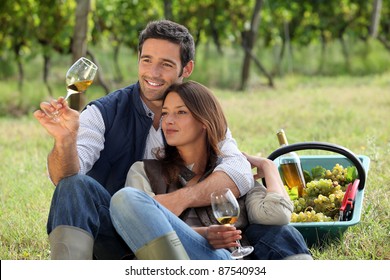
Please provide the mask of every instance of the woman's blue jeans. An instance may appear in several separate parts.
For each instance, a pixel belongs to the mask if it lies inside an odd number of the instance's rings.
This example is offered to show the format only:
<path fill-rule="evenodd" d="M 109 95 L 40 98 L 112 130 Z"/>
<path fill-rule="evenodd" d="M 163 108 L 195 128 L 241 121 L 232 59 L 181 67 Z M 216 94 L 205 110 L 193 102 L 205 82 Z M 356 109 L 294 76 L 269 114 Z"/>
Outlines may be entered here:
<path fill-rule="evenodd" d="M 117 231 L 126 242 L 131 249 L 135 252 L 151 241 L 159 237 L 164 236 L 173 231 L 175 231 L 191 260 L 225 260 L 230 259 L 230 251 L 223 249 L 214 250 L 205 238 L 196 232 L 179 218 L 155 200 L 145 193 L 137 189 L 129 187 L 125 187 L 112 196 L 110 210 L 112 221 Z"/>

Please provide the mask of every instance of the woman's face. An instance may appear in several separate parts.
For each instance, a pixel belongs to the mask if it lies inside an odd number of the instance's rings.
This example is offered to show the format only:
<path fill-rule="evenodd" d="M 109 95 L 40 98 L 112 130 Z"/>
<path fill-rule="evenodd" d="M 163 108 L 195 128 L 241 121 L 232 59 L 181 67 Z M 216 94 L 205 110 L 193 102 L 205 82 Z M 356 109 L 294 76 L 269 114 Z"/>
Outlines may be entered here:
<path fill-rule="evenodd" d="M 162 127 L 167 143 L 172 146 L 175 146 L 179 149 L 186 146 L 191 148 L 198 147 L 201 145 L 205 145 L 206 137 L 206 130 L 204 125 L 200 121 L 196 120 L 179 95 L 175 92 L 169 92 L 163 105 L 162 112 Z"/>

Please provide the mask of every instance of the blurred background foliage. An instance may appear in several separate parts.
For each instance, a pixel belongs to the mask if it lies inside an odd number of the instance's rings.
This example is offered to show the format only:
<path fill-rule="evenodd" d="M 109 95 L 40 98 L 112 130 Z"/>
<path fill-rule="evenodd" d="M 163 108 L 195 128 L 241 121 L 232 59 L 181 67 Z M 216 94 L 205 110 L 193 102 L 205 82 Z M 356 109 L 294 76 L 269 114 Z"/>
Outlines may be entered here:
<path fill-rule="evenodd" d="M 0 107 L 0 115 L 18 115 L 26 113 L 37 104 L 45 96 L 56 96 L 63 93 L 64 73 L 69 65 L 80 56 L 88 56 L 100 66 L 99 74 L 95 81 L 95 86 L 100 86 L 97 95 L 105 94 L 121 86 L 134 82 L 137 78 L 136 66 L 138 35 L 149 21 L 166 18 L 184 24 L 193 35 L 197 45 L 196 70 L 191 77 L 209 86 L 232 89 L 238 92 L 254 86 L 276 87 L 277 79 L 286 75 L 305 75 L 310 76 L 323 75 L 360 75 L 384 73 L 389 70 L 390 55 L 390 1 L 376 0 L 296 0 L 292 1 L 278 0 L 204 0 L 200 1 L 188 0 L 27 0 L 3 0 L 0 4 L 0 85 L 5 93 L 1 103 L 12 102 Z M 81 109 L 86 101 L 71 100 L 71 107 Z M 35 92 L 40 88 L 41 94 Z"/>

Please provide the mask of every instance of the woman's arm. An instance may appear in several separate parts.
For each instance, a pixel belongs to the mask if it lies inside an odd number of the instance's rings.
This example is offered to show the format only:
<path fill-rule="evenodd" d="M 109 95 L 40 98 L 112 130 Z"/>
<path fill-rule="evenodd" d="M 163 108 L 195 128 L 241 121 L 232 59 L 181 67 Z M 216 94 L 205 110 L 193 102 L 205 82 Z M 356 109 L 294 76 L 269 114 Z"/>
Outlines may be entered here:
<path fill-rule="evenodd" d="M 257 172 L 254 176 L 255 180 L 262 178 L 265 178 L 267 189 L 256 181 L 256 186 L 248 192 L 246 199 L 246 204 L 248 215 L 249 223 L 275 225 L 289 224 L 291 218 L 291 214 L 293 210 L 293 205 L 291 201 L 280 177 L 279 172 L 274 162 L 268 159 L 254 156 L 245 155 L 252 166 L 256 168 Z"/>

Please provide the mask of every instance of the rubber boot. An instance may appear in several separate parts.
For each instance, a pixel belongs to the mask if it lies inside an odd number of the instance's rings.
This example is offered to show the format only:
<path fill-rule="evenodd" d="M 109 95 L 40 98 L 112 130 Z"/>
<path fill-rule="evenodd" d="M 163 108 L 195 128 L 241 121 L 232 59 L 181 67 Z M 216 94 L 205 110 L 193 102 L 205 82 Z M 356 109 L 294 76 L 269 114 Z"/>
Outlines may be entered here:
<path fill-rule="evenodd" d="M 309 254 L 295 254 L 297 255 L 292 255 L 285 258 L 283 259 L 286 260 L 313 260 L 312 256 Z"/>
<path fill-rule="evenodd" d="M 86 231 L 77 227 L 67 226 L 57 226 L 49 235 L 49 240 L 51 251 L 51 260 L 91 260 L 93 255 L 93 250 L 94 240 L 92 236 Z"/>
<path fill-rule="evenodd" d="M 135 254 L 136 258 L 140 260 L 190 260 L 181 242 L 176 233 L 174 231 L 162 236 L 157 238 L 148 243 L 139 249 Z"/>

